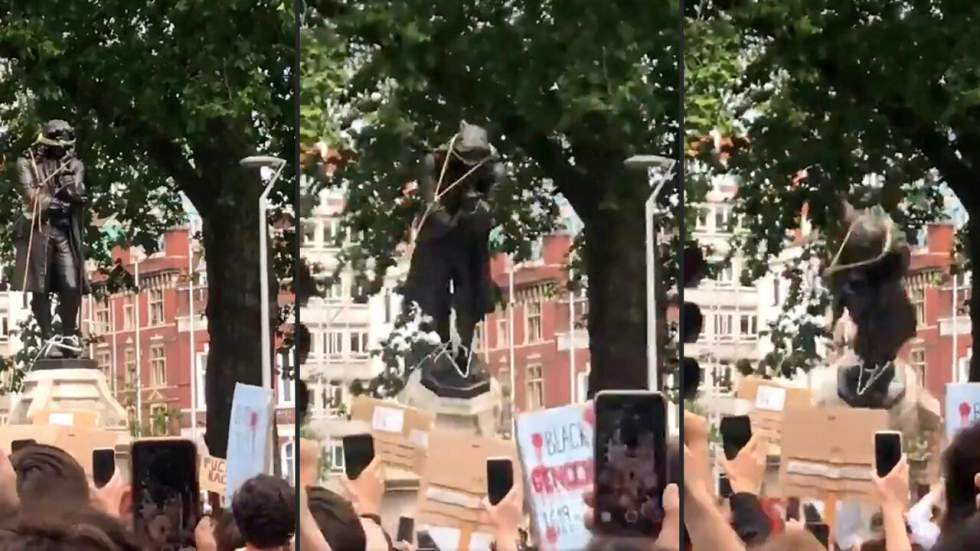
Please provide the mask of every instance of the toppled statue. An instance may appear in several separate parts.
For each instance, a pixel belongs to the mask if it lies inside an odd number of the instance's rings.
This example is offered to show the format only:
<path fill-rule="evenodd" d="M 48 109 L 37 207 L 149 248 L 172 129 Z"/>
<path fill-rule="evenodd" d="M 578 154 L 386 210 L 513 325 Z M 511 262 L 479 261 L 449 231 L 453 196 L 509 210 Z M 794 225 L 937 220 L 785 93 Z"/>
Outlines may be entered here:
<path fill-rule="evenodd" d="M 73 128 L 64 120 L 51 120 L 45 124 L 34 143 L 17 159 L 16 168 L 18 190 L 23 201 L 24 213 L 15 222 L 16 261 L 12 289 L 32 294 L 31 307 L 44 343 L 41 355 L 50 359 L 76 358 L 82 351 L 78 330 L 78 316 L 82 297 L 89 289 L 84 268 L 85 263 L 82 234 L 85 203 L 84 166 L 75 153 L 75 134 Z M 52 335 L 51 293 L 58 294 L 58 315 L 61 323 L 60 334 Z"/>
<path fill-rule="evenodd" d="M 403 291 L 408 307 L 415 304 L 427 320 L 422 329 L 438 333 L 440 344 L 416 343 L 408 362 L 422 369 L 421 383 L 440 397 L 467 398 L 489 391 L 489 378 L 486 367 L 472 351 L 475 327 L 486 314 L 493 311 L 498 290 L 492 279 L 490 269 L 489 234 L 496 224 L 492 214 L 493 191 L 504 175 L 504 168 L 491 144 L 486 129 L 463 122 L 448 144 L 427 155 L 422 164 L 420 187 L 425 208 L 415 227 L 417 235 L 409 272 Z M 450 325 L 455 315 L 455 336 Z"/>
<path fill-rule="evenodd" d="M 836 352 L 829 369 L 818 370 L 817 400 L 820 405 L 883 409 L 888 410 L 893 427 L 910 435 L 940 427 L 939 404 L 922 386 L 916 371 L 897 356 L 901 347 L 916 334 L 916 313 L 902 283 L 910 264 L 910 249 L 902 232 L 880 207 L 858 211 L 845 204 L 846 233 L 831 264 L 825 273 L 833 293 L 835 318 L 834 341 Z"/>

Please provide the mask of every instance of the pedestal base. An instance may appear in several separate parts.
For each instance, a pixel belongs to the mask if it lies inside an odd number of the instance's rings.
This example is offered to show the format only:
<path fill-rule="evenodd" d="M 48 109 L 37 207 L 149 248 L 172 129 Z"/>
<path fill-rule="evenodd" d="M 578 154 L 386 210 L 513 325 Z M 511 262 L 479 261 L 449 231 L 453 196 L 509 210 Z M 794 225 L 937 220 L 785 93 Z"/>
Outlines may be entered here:
<path fill-rule="evenodd" d="M 410 377 L 405 387 L 398 396 L 398 401 L 408 406 L 430 411 L 436 414 L 436 427 L 467 432 L 486 437 L 497 437 L 500 417 L 503 403 L 500 385 L 492 379 L 487 379 L 487 390 L 470 398 L 456 398 L 441 396 L 429 389 L 423 382 L 421 373 L 417 370 Z"/>
<path fill-rule="evenodd" d="M 464 362 L 464 358 L 454 359 L 452 348 L 447 344 L 434 345 L 427 343 L 417 343 L 407 359 L 407 363 L 416 366 L 416 372 L 420 372 L 420 383 L 438 396 L 456 399 L 469 399 L 477 397 L 490 391 L 490 377 L 486 366 L 482 359 L 475 354 L 469 358 L 468 366 L 463 366 L 463 371 L 468 373 L 466 377 L 462 376 L 457 361 Z"/>
<path fill-rule="evenodd" d="M 128 431 L 128 417 L 125 410 L 111 393 L 104 373 L 95 367 L 95 361 L 83 359 L 39 360 L 33 370 L 25 376 L 21 393 L 13 400 L 8 420 L 12 424 L 30 424 L 37 413 L 44 410 L 77 411 L 91 411 L 97 414 L 97 427 L 102 429 Z"/>

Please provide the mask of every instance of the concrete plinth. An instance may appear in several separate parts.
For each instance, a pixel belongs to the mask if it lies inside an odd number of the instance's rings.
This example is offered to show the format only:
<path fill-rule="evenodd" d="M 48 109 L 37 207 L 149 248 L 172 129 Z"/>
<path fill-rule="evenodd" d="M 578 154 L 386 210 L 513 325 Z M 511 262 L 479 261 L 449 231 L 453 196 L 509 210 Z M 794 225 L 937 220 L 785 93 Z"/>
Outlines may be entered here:
<path fill-rule="evenodd" d="M 489 391 L 470 398 L 451 398 L 439 396 L 422 383 L 419 372 L 415 371 L 410 377 L 405 387 L 397 397 L 398 401 L 408 406 L 436 413 L 436 428 L 466 432 L 485 437 L 497 437 L 503 398 L 500 386 L 494 379 L 490 380 Z"/>
<path fill-rule="evenodd" d="M 44 410 L 65 411 L 91 411 L 97 414 L 96 426 L 101 429 L 110 430 L 128 431 L 128 417 L 126 412 L 112 394 L 104 373 L 95 367 L 95 361 L 76 358 L 75 360 L 58 360 L 62 362 L 69 362 L 74 367 L 46 368 L 35 369 L 26 375 L 21 392 L 12 403 L 8 423 L 13 424 L 31 424 L 34 416 Z"/>

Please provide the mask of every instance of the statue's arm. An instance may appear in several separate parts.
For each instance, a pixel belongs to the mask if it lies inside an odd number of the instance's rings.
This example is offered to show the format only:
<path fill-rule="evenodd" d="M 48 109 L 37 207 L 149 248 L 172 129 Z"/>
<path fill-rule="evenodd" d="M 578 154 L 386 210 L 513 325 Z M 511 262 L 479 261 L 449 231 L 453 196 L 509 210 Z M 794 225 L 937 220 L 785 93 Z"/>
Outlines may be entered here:
<path fill-rule="evenodd" d="M 39 213 L 43 212 L 47 209 L 50 202 L 50 198 L 47 194 L 42 192 L 41 188 L 37 184 L 34 169 L 30 160 L 22 157 L 17 160 L 16 168 L 18 183 L 18 191 L 29 208 Z M 37 200 L 37 209 L 33 208 Z"/>
<path fill-rule="evenodd" d="M 435 156 L 430 153 L 423 158 L 421 169 L 421 173 L 419 178 L 423 201 L 427 207 L 435 202 L 435 188 L 436 184 L 435 179 Z"/>

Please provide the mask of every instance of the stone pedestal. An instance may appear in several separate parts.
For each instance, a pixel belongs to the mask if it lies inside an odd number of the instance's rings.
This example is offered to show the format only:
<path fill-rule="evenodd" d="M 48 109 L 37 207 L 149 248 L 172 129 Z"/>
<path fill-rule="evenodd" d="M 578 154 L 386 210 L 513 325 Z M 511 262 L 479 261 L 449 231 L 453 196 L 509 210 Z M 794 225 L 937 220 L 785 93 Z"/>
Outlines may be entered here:
<path fill-rule="evenodd" d="M 428 388 L 421 379 L 420 371 L 415 371 L 410 377 L 405 387 L 398 396 L 398 401 L 408 406 L 436 413 L 436 428 L 468 432 L 485 437 L 497 437 L 503 399 L 500 384 L 491 378 L 488 382 L 488 391 L 469 398 L 456 398 L 440 396 Z"/>
<path fill-rule="evenodd" d="M 112 394 L 104 373 L 96 367 L 95 361 L 87 359 L 44 360 L 37 361 L 32 371 L 26 375 L 21 392 L 14 398 L 9 415 L 9 424 L 30 424 L 37 413 L 46 410 L 77 411 L 92 411 L 98 415 L 97 428 L 109 430 L 128 431 L 128 415 Z"/>

